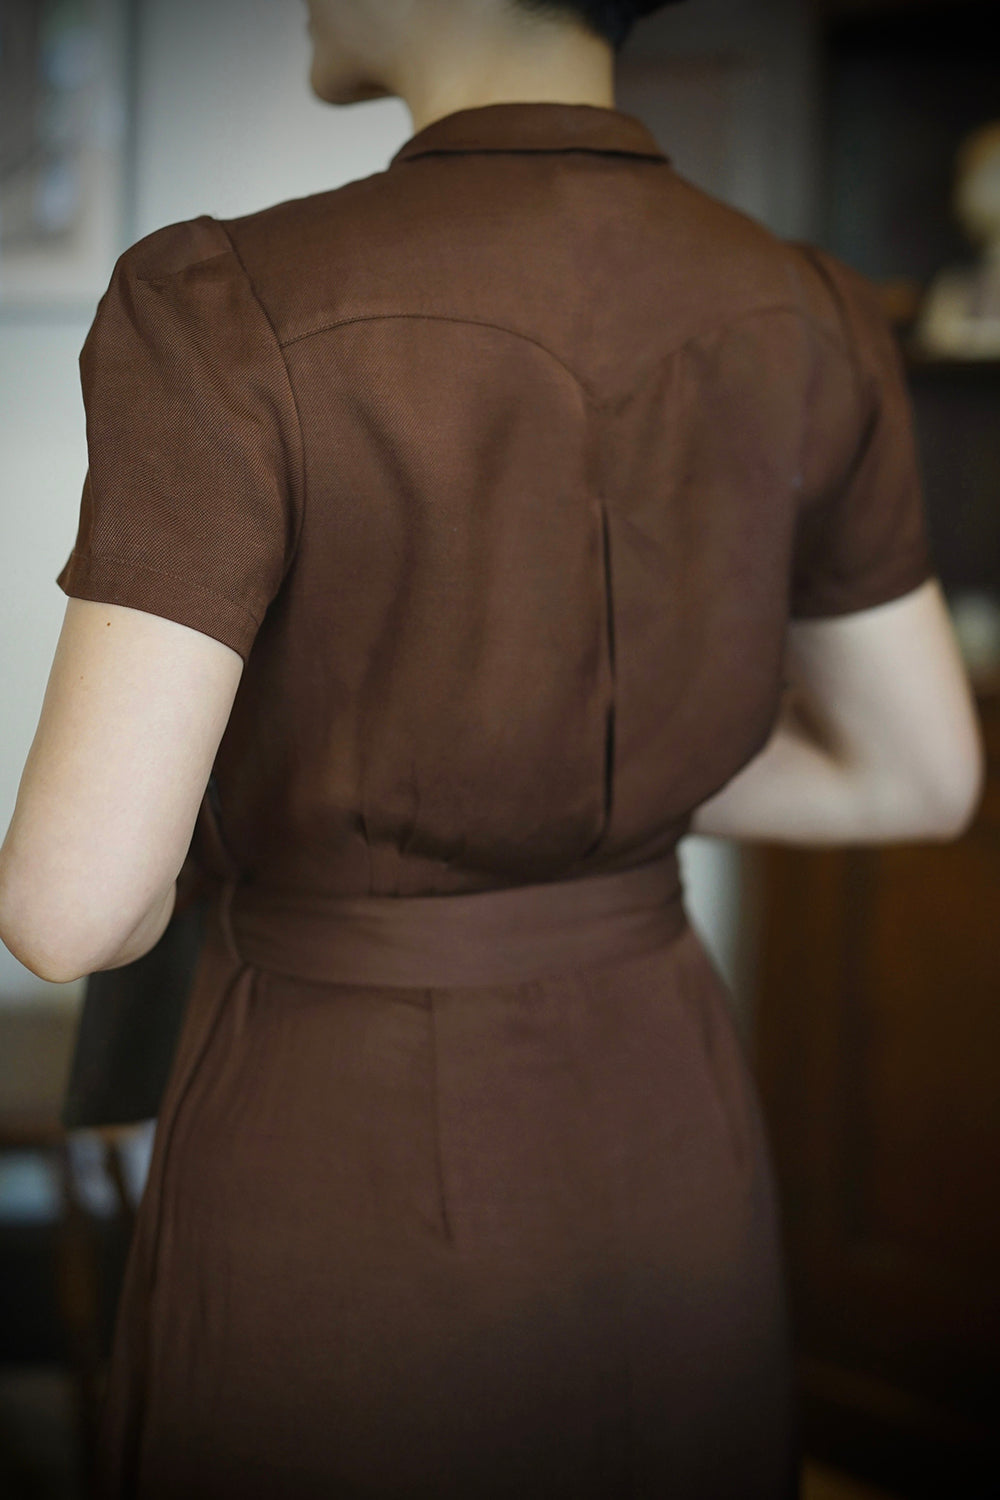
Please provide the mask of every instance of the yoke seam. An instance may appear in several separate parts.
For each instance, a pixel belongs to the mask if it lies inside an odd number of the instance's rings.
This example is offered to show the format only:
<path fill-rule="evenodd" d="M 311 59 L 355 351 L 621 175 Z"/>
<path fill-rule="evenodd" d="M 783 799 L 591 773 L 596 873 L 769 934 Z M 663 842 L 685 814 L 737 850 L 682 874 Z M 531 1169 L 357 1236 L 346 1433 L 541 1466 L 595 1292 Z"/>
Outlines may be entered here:
<path fill-rule="evenodd" d="M 593 405 L 607 404 L 563 358 L 540 340 L 520 330 L 492 320 L 431 313 L 371 313 L 338 319 L 277 342 L 281 350 L 322 333 L 364 322 L 411 320 L 446 322 L 495 329 L 540 348 L 569 375 Z M 663 357 L 668 359 L 682 353 L 688 346 L 717 332 L 731 328 L 751 318 L 789 312 L 821 335 L 854 366 L 849 345 L 839 333 L 816 318 L 811 312 L 792 302 L 782 301 L 748 309 L 731 318 L 706 324 L 666 350 Z"/>

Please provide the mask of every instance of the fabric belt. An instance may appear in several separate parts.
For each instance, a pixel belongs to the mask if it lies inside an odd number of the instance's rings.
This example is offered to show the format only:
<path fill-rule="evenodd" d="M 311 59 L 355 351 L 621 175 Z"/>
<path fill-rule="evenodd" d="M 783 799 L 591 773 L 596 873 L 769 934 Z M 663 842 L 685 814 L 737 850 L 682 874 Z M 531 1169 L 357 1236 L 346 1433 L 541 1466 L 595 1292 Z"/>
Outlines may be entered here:
<path fill-rule="evenodd" d="M 606 963 L 644 953 L 679 938 L 688 925 L 676 849 L 652 861 L 618 872 L 484 891 L 422 896 L 321 896 L 259 891 L 232 878 L 223 884 L 220 900 L 220 919 L 231 953 L 241 962 L 310 982 L 412 987 L 484 985 L 538 979 L 578 967 Z"/>

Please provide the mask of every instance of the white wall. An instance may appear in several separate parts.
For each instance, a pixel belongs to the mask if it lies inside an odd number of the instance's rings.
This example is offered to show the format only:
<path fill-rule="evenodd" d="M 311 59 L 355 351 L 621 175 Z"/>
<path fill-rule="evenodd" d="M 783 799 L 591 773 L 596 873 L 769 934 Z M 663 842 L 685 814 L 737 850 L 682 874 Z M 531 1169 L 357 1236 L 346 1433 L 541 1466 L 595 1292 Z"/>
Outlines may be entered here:
<path fill-rule="evenodd" d="M 380 171 L 411 132 L 410 114 L 398 99 L 375 100 L 338 111 L 315 100 L 308 90 L 308 39 L 300 0 L 143 0 L 138 20 L 135 212 L 126 244 L 160 225 L 206 212 L 225 218 Z M 694 0 L 640 23 L 621 58 L 617 104 L 645 118 L 678 169 L 787 234 L 809 236 L 812 218 L 814 60 L 807 5 L 796 0 Z M 37 719 L 66 600 L 54 581 L 72 546 L 87 453 L 76 360 L 91 316 L 0 322 L 0 636 L 3 640 L 0 735 L 0 823 L 6 828 Z M 692 916 L 740 998 L 734 944 L 739 896 L 736 850 L 715 840 L 689 839 L 680 850 Z M 47 999 L 75 1006 L 83 985 L 53 986 L 35 978 L 0 945 L 0 1005 Z"/>
<path fill-rule="evenodd" d="M 223 217 L 249 212 L 269 203 L 332 187 L 380 169 L 411 132 L 409 113 L 399 99 L 373 101 L 339 112 L 317 101 L 307 89 L 309 46 L 301 0 L 142 0 L 138 16 L 134 216 L 119 250 L 159 225 L 207 212 Z M 0 700 L 0 824 L 9 825 L 22 769 L 33 737 L 67 600 L 54 582 L 73 544 L 87 455 L 77 359 L 94 310 L 83 317 L 49 313 L 34 320 L 22 315 L 0 321 Z M 0 944 L 0 1006 L 44 1000 L 76 1007 L 84 984 L 52 985 L 34 976 Z"/>

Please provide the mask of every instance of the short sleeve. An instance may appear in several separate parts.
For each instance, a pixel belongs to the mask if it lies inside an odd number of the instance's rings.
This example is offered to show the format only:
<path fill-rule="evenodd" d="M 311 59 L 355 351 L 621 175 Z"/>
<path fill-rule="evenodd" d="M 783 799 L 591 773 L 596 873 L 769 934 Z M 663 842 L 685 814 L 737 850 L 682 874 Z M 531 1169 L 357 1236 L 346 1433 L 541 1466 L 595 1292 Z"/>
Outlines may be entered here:
<path fill-rule="evenodd" d="M 294 400 L 278 340 L 224 226 L 206 215 L 156 230 L 120 255 L 78 358 L 89 448 L 75 545 L 56 582 L 67 595 L 144 610 L 190 626 L 227 644 L 246 661 L 258 629 L 291 564 L 301 523 L 301 442 Z"/>
<path fill-rule="evenodd" d="M 837 341 L 822 338 L 819 358 L 826 364 L 816 384 L 824 396 L 815 412 L 809 440 L 819 451 L 808 455 L 807 467 L 824 477 L 816 495 L 805 496 L 796 521 L 790 584 L 789 618 L 819 618 L 863 610 L 905 595 L 935 574 L 910 399 L 901 351 L 872 283 L 853 268 L 813 246 L 799 246 L 823 282 Z"/>

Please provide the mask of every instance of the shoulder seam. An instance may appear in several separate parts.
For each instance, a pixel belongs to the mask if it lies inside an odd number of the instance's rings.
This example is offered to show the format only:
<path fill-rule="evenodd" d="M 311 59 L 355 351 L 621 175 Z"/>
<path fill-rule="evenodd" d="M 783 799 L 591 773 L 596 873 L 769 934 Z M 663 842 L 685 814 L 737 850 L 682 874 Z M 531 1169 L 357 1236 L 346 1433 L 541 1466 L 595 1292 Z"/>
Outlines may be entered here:
<path fill-rule="evenodd" d="M 296 422 L 297 449 L 296 462 L 297 472 L 295 480 L 299 494 L 298 523 L 286 571 L 290 570 L 296 556 L 305 521 L 306 497 L 304 446 L 301 418 L 283 347 L 271 318 L 259 295 L 247 268 L 226 226 L 222 221 L 212 218 L 224 236 L 268 327 L 279 356 Z"/>
<path fill-rule="evenodd" d="M 143 274 L 138 272 L 134 273 L 135 280 L 150 285 L 165 282 L 193 267 L 205 264 L 229 252 L 224 248 L 201 256 L 171 270 Z M 145 241 L 166 230 L 207 222 L 218 226 L 228 241 L 228 237 L 220 221 L 210 215 L 203 214 L 187 220 L 180 220 L 161 226 L 145 235 L 124 250 L 119 258 L 121 263 Z"/>
<path fill-rule="evenodd" d="M 836 310 L 842 331 L 843 347 L 853 371 L 859 406 L 863 408 L 865 394 L 871 382 L 865 375 L 854 341 L 849 336 L 850 322 L 843 295 L 830 274 L 817 247 L 802 242 L 796 247 L 814 268 L 824 285 Z"/>

